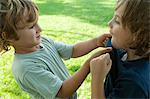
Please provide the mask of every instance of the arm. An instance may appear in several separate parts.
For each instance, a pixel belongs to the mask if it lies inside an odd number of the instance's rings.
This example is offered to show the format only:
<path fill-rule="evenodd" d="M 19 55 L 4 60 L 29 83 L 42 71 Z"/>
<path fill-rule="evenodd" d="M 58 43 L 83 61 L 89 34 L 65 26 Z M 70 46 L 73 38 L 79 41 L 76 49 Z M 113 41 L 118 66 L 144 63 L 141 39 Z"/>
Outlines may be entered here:
<path fill-rule="evenodd" d="M 102 50 L 101 50 L 90 57 L 83 65 L 80 69 L 81 70 L 79 70 L 72 76 L 68 79 L 63 82 L 62 86 L 57 94 L 57 97 L 66 97 L 70 96 L 78 89 L 85 79 L 89 73 L 90 71 L 90 63 L 91 59 L 92 59 L 104 53 L 109 52 L 113 49 L 110 48 L 106 48 Z"/>
<path fill-rule="evenodd" d="M 63 83 L 58 93 L 57 92 L 57 97 L 65 98 L 71 96 L 75 91 L 76 93 L 76 91 L 80 86 L 83 82 L 89 73 L 90 69 L 89 71 L 89 68 L 86 68 L 90 66 L 89 65 L 88 60 L 87 62 L 85 62 L 81 68 L 79 69 L 81 70 L 79 70 L 72 76 L 63 82 Z"/>
<path fill-rule="evenodd" d="M 74 45 L 73 50 L 72 57 L 74 58 L 82 56 L 88 53 L 94 49 L 101 46 L 104 46 L 104 43 L 107 39 L 108 38 L 112 36 L 109 34 L 104 34 L 96 38 L 81 42 L 78 43 Z"/>
<path fill-rule="evenodd" d="M 98 76 L 98 78 L 92 75 L 92 81 L 91 86 L 92 94 L 91 99 L 105 99 L 104 90 L 104 83 L 103 79 L 102 82 L 99 78 Z"/>
<path fill-rule="evenodd" d="M 105 99 L 104 90 L 104 80 L 111 67 L 112 62 L 111 62 L 109 54 L 107 54 L 109 53 L 105 54 L 91 60 L 90 65 L 90 69 L 92 77 L 92 81 L 91 85 L 92 89 L 91 87 L 92 91 L 92 95 L 91 98 L 94 99 Z"/>

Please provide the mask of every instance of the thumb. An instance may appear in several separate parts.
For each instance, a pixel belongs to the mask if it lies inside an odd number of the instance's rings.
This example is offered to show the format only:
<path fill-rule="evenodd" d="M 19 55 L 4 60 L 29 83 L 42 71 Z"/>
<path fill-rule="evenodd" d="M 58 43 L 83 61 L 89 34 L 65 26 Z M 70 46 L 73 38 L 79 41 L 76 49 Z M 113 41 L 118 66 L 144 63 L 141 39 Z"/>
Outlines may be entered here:
<path fill-rule="evenodd" d="M 106 65 L 107 63 L 108 72 L 110 70 L 112 63 L 112 59 L 111 61 L 110 56 L 107 52 L 106 54 L 104 54 Z"/>
<path fill-rule="evenodd" d="M 100 53 L 103 54 L 107 53 L 111 51 L 112 51 L 112 47 L 103 47 L 105 48 L 101 48 Z"/>

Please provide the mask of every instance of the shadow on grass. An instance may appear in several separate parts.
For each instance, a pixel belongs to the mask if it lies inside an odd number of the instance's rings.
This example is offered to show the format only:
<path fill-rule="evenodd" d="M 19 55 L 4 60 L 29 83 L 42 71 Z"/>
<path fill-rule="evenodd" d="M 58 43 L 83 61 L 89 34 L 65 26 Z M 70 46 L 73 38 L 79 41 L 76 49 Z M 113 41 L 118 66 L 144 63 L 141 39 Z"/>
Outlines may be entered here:
<path fill-rule="evenodd" d="M 45 0 L 45 2 L 41 3 L 37 3 L 38 6 L 40 10 L 40 15 L 62 15 L 74 17 L 82 20 L 87 23 L 90 23 L 96 25 L 106 26 L 108 21 L 110 20 L 113 14 L 114 2 L 113 0 L 107 0 L 107 3 L 106 0 L 74 0 L 74 2 L 68 3 L 63 2 L 63 0 L 60 1 L 56 0 Z M 42 0 L 37 0 L 40 1 Z"/>

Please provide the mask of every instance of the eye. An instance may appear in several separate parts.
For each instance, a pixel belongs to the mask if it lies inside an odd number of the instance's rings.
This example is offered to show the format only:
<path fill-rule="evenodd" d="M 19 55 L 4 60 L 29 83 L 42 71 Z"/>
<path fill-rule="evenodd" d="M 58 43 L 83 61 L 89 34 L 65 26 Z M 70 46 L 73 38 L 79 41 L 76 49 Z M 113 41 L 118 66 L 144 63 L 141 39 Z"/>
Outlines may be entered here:
<path fill-rule="evenodd" d="M 114 21 L 118 24 L 120 24 L 119 18 L 116 16 L 114 19 Z"/>
<path fill-rule="evenodd" d="M 28 28 L 30 29 L 34 28 L 34 25 L 33 25 Z"/>
<path fill-rule="evenodd" d="M 33 25 L 28 28 L 30 29 L 34 28 L 36 24 L 33 24 Z"/>

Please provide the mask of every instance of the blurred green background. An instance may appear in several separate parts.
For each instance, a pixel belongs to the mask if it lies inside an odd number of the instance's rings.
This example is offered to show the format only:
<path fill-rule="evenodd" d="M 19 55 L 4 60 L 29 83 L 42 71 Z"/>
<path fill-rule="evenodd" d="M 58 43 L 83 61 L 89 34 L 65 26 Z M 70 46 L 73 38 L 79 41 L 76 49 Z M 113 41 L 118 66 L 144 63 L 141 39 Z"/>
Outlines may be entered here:
<path fill-rule="evenodd" d="M 89 39 L 97 36 L 103 33 L 108 33 L 108 29 L 107 24 L 112 17 L 113 16 L 114 8 L 116 0 L 34 0 L 37 5 L 38 5 L 40 12 L 39 20 L 39 24 L 43 30 L 41 35 L 49 37 L 57 41 L 61 41 L 69 44 L 73 44 L 80 41 Z M 13 53 L 14 53 L 13 49 L 8 52 L 0 56 L 0 99 L 29 99 L 29 95 L 25 92 L 22 91 L 17 84 L 13 77 L 11 69 L 11 64 L 13 60 Z M 78 92 L 78 99 L 90 99 L 91 93 L 91 81 L 90 74 L 77 92 Z M 65 61 L 64 61 L 69 70 L 70 73 L 72 74 L 77 71 L 84 62 L 90 55 L 90 54 L 87 55 L 80 58 L 72 59 Z"/>

